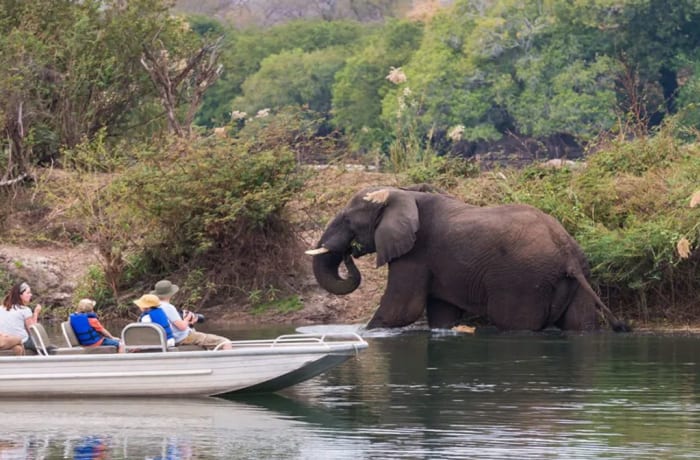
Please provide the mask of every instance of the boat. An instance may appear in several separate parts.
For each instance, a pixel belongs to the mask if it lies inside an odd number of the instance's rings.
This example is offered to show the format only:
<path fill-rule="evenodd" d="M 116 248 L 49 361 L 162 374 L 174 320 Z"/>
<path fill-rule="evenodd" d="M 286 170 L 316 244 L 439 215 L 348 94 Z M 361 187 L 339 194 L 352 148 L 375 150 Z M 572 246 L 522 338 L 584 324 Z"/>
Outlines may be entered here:
<path fill-rule="evenodd" d="M 312 378 L 336 366 L 357 355 L 369 345 L 357 333 L 330 334 L 286 334 L 274 339 L 231 341 L 232 349 L 185 351 L 165 346 L 165 338 L 160 328 L 158 342 L 152 345 L 126 340 L 127 353 L 94 353 L 74 347 L 53 347 L 47 344 L 46 333 L 40 325 L 33 325 L 32 336 L 40 351 L 38 356 L 0 356 L 0 398 L 36 396 L 44 397 L 97 396 L 211 396 L 244 393 L 275 392 Z M 128 339 L 130 332 L 159 328 L 150 323 L 135 323 L 124 328 L 122 339 Z"/>

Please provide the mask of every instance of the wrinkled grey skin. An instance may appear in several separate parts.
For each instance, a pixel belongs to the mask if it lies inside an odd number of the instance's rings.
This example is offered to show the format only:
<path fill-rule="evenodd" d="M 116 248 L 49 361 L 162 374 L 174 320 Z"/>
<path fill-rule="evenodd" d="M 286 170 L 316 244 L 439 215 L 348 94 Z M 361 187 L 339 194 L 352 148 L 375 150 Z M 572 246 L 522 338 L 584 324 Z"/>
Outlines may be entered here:
<path fill-rule="evenodd" d="M 493 207 L 474 207 L 442 194 L 387 187 L 374 187 L 359 191 L 328 225 L 317 246 L 328 250 L 326 254 L 315 255 L 313 261 L 314 273 L 319 284 L 331 293 L 342 295 L 352 292 L 359 286 L 361 278 L 350 254 L 356 258 L 371 253 L 377 253 L 377 267 L 389 263 L 387 285 L 378 308 L 367 328 L 406 326 L 418 320 L 426 312 L 430 328 L 448 328 L 457 324 L 465 312 L 487 318 L 494 325 L 503 330 L 540 330 L 551 325 L 567 330 L 590 330 L 598 327 L 597 317 L 600 312 L 614 330 L 626 330 L 627 326 L 617 320 L 595 293 L 586 279 L 589 273 L 587 261 L 581 249 L 558 221 L 533 207 L 522 205 L 509 205 Z M 337 271 L 342 262 L 348 269 L 348 278 L 342 278 Z"/>

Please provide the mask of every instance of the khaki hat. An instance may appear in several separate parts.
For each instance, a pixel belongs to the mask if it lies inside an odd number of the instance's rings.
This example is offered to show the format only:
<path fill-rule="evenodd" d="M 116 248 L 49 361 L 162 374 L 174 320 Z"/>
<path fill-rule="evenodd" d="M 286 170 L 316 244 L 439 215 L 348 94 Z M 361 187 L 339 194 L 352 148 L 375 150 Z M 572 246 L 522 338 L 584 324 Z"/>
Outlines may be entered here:
<path fill-rule="evenodd" d="M 78 312 L 88 312 L 93 310 L 97 302 L 91 299 L 90 299 L 84 298 L 86 299 L 81 299 L 78 304 L 77 309 Z"/>
<path fill-rule="evenodd" d="M 161 302 L 157 296 L 150 294 L 145 294 L 138 299 L 133 302 L 142 310 L 146 310 L 146 309 L 159 306 Z"/>
<path fill-rule="evenodd" d="M 174 295 L 179 289 L 179 287 L 168 280 L 160 280 L 155 285 L 155 289 L 149 293 L 158 296 L 159 298 L 166 297 L 170 297 Z"/>

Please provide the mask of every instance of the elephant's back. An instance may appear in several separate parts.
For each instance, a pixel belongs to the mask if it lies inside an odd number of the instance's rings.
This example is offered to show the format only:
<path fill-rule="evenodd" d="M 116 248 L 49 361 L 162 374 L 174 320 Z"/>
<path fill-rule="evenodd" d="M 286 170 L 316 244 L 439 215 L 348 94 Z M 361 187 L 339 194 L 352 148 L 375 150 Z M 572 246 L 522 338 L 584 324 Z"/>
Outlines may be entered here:
<path fill-rule="evenodd" d="M 431 238 L 431 242 L 440 247 L 438 252 L 461 255 L 469 263 L 478 263 L 484 260 L 501 260 L 504 265 L 517 265 L 524 270 L 529 266 L 537 267 L 546 262 L 547 266 L 557 265 L 557 269 L 566 270 L 566 261 L 572 254 L 578 258 L 583 256 L 577 244 L 557 220 L 534 207 L 526 205 L 508 205 L 489 207 L 481 207 L 459 206 L 449 202 L 442 205 L 444 218 L 440 221 L 434 220 L 429 231 L 434 235 L 443 235 L 439 238 Z M 491 263 L 489 266 L 499 265 Z"/>

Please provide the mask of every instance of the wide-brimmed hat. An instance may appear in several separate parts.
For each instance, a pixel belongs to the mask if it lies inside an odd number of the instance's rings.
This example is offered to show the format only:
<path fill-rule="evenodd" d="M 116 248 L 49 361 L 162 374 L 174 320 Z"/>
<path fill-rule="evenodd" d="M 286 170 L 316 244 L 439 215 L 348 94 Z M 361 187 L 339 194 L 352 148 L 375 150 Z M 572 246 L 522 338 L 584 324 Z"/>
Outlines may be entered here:
<path fill-rule="evenodd" d="M 142 310 L 145 310 L 149 308 L 156 307 L 160 305 L 161 301 L 158 297 L 152 294 L 145 294 L 138 299 L 133 302 Z"/>
<path fill-rule="evenodd" d="M 179 289 L 179 287 L 168 280 L 160 280 L 155 285 L 155 289 L 149 293 L 158 296 L 159 298 L 166 297 L 170 297 L 174 295 Z"/>

